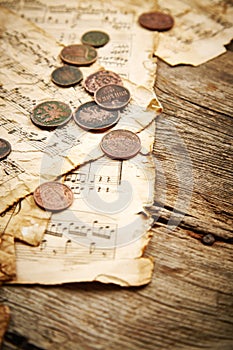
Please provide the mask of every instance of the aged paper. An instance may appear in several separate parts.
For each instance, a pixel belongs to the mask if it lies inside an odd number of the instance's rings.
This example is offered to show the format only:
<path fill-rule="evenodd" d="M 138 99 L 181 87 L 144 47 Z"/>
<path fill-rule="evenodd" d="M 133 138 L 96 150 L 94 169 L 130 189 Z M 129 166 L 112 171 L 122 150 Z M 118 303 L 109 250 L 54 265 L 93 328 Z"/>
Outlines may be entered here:
<path fill-rule="evenodd" d="M 5 332 L 6 332 L 10 318 L 10 310 L 8 306 L 6 305 L 2 305 L 1 303 L 0 308 L 0 346 L 1 346 Z"/>
<path fill-rule="evenodd" d="M 33 201 L 29 201 L 26 208 L 30 208 L 30 215 L 37 224 L 37 230 L 47 228 L 38 248 L 20 243 L 16 243 L 16 277 L 12 283 L 31 283 L 52 284 L 83 281 L 100 281 L 106 283 L 116 283 L 123 286 L 147 284 L 150 280 L 153 270 L 153 261 L 149 258 L 143 258 L 143 253 L 152 235 L 150 229 L 153 221 L 146 209 L 153 204 L 155 173 L 153 158 L 151 154 L 154 138 L 154 123 L 138 133 L 142 143 L 142 149 L 136 157 L 126 161 L 112 160 L 104 156 L 97 160 L 91 161 L 68 174 L 63 178 L 63 182 L 73 190 L 75 201 L 69 209 L 41 220 L 41 213 Z M 22 200 L 21 208 L 8 224 L 8 230 L 12 232 L 16 222 L 23 218 L 24 209 Z M 28 238 L 25 236 L 20 239 Z"/>
<path fill-rule="evenodd" d="M 231 1 L 209 0 L 165 0 L 158 0 L 158 6 L 155 8 L 170 14 L 174 17 L 175 23 L 174 27 L 169 31 L 157 34 L 157 46 L 155 50 L 155 55 L 159 57 L 168 63 L 173 66 L 179 64 L 189 64 L 195 66 L 199 65 L 218 56 L 226 51 L 225 45 L 229 43 L 233 37 L 233 4 Z"/>
<path fill-rule="evenodd" d="M 0 3 L 15 11 L 22 16 L 33 22 L 50 34 L 60 42 L 65 45 L 76 43 L 80 43 L 81 37 L 84 33 L 90 30 L 99 30 L 107 32 L 110 37 L 109 43 L 102 48 L 97 49 L 99 57 L 98 61 L 100 65 L 119 74 L 123 77 L 130 80 L 138 85 L 143 85 L 147 87 L 152 88 L 154 84 L 156 68 L 156 61 L 153 57 L 154 45 L 154 33 L 147 31 L 141 31 L 137 24 L 138 16 L 144 11 L 148 11 L 155 6 L 156 0 L 145 1 L 139 0 L 116 1 L 112 0 L 106 1 L 97 0 L 93 1 L 71 0 L 68 3 L 61 0 L 50 0 L 49 2 L 45 0 L 35 1 L 14 0 L 4 1 L 1 0 Z"/>
<path fill-rule="evenodd" d="M 15 210 L 11 210 L 6 213 L 1 214 L 0 219 L 0 283 L 6 281 L 10 280 L 15 277 L 16 273 L 15 250 L 14 240 L 14 236 L 9 230 L 8 232 L 8 227 L 9 223 L 12 218 L 14 211 Z"/>
<path fill-rule="evenodd" d="M 40 182 L 54 179 L 63 174 L 92 159 L 96 159 L 102 156 L 99 144 L 103 134 L 95 134 L 84 131 L 71 121 L 65 126 L 57 129 L 53 132 L 42 130 L 32 124 L 30 116 L 33 106 L 39 102 L 50 99 L 56 99 L 68 103 L 74 109 L 83 103 L 94 99 L 80 85 L 67 89 L 58 88 L 50 80 L 51 71 L 57 63 L 57 56 L 62 48 L 50 36 L 39 30 L 33 25 L 2 7 L 0 14 L 2 27 L 2 34 L 0 43 L 2 50 L 1 71 L 0 75 L 1 81 L 1 104 L 0 125 L 1 137 L 9 141 L 12 146 L 12 152 L 8 158 L 0 162 L 0 213 L 19 199 L 32 192 Z M 147 126 L 155 117 L 154 112 L 161 113 L 161 107 L 153 92 L 144 87 L 136 85 L 125 79 L 124 84 L 131 91 L 132 97 L 131 102 L 121 114 L 121 118 L 117 128 L 123 128 L 130 124 L 130 129 L 136 132 Z M 82 70 L 84 77 L 98 69 L 97 64 Z M 149 103 L 151 110 L 142 116 L 141 112 Z M 134 117 L 136 112 L 137 118 Z"/>
<path fill-rule="evenodd" d="M 3 49 L 3 57 L 1 65 L 1 103 L 2 111 L 0 127 L 3 137 L 9 140 L 12 145 L 13 150 L 8 158 L 0 162 L 0 208 L 3 213 L 0 223 L 5 235 L 33 245 L 37 247 L 16 243 L 16 283 L 40 283 L 49 284 L 79 281 L 91 281 L 96 280 L 108 283 L 113 282 L 124 286 L 145 284 L 150 281 L 153 269 L 153 262 L 148 258 L 142 258 L 143 252 L 150 239 L 152 219 L 145 208 L 152 205 L 155 170 L 151 153 L 154 136 L 154 118 L 163 110 L 146 79 L 146 84 L 136 84 L 124 78 L 124 85 L 130 90 L 132 98 L 129 105 L 122 111 L 120 120 L 115 128 L 119 129 L 123 128 L 138 133 L 142 142 L 142 150 L 134 159 L 125 162 L 113 161 L 105 157 L 99 146 L 104 133 L 98 134 L 84 132 L 72 121 L 64 127 L 52 132 L 40 130 L 30 122 L 31 108 L 38 102 L 52 98 L 67 102 L 74 109 L 84 102 L 92 100 L 81 85 L 67 89 L 59 89 L 50 82 L 51 70 L 61 63 L 58 57 L 61 47 L 54 39 L 28 22 L 3 8 L 0 16 L 2 16 L 1 45 Z M 70 210 L 52 216 L 36 207 L 31 193 L 40 182 L 58 178 L 67 173 L 63 181 L 71 187 L 75 195 L 75 202 Z M 84 77 L 100 68 L 97 64 L 83 70 Z M 27 195 L 9 211 L 3 211 L 9 206 Z M 94 12 L 85 8 L 84 16 Z M 151 48 L 146 47 L 146 55 L 151 54 Z M 130 77 L 121 72 L 122 77 Z M 155 65 L 150 72 L 155 72 Z M 3 220 L 8 217 L 7 223 Z"/>

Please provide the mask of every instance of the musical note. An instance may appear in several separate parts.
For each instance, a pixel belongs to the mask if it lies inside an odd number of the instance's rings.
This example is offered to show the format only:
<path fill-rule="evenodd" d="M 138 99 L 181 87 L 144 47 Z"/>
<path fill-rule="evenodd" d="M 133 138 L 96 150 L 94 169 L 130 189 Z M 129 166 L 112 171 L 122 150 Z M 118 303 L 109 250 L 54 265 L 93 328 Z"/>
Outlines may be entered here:
<path fill-rule="evenodd" d="M 14 178 L 25 172 L 25 170 L 17 163 L 9 158 L 6 160 L 1 160 L 0 163 L 0 170 L 2 170 L 0 173 L 0 185 L 2 185 Z"/>
<path fill-rule="evenodd" d="M 89 254 L 91 254 L 95 251 L 96 247 L 96 243 L 95 242 L 91 242 L 89 248 Z"/>
<path fill-rule="evenodd" d="M 40 244 L 40 251 L 44 251 L 42 250 L 46 249 L 47 244 L 47 240 L 45 239 L 43 239 Z"/>
<path fill-rule="evenodd" d="M 92 231 L 92 235 L 98 237 L 106 239 L 109 239 L 116 233 L 117 225 L 104 224 L 100 224 L 96 219 L 93 223 Z"/>

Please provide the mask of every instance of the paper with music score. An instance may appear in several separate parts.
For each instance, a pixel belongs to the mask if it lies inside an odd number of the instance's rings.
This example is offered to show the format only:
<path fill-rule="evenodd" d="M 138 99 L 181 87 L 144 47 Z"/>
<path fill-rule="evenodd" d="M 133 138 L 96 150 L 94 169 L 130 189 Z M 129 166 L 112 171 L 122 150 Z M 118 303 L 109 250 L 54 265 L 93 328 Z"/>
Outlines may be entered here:
<path fill-rule="evenodd" d="M 140 0 L 114 1 L 88 0 L 84 1 L 80 0 L 72 0 L 65 2 L 62 0 L 41 0 L 36 2 L 30 1 L 0 0 L 0 4 L 14 11 L 18 14 L 34 23 L 51 35 L 58 41 L 64 45 L 77 44 L 81 43 L 81 38 L 84 33 L 91 30 L 98 30 L 105 31 L 110 37 L 109 42 L 103 47 L 98 49 L 98 63 L 106 69 L 112 70 L 127 79 L 137 84 L 152 88 L 154 85 L 156 69 L 156 58 L 153 57 L 154 45 L 154 33 L 150 31 L 142 31 L 137 22 L 139 14 L 143 11 L 148 11 L 153 8 L 156 2 L 155 0 L 144 1 Z"/>
<path fill-rule="evenodd" d="M 153 221 L 149 212 L 149 208 L 153 203 L 154 193 L 155 171 L 152 153 L 152 149 L 154 138 L 154 123 L 153 123 L 138 134 L 142 143 L 142 148 L 139 154 L 132 159 L 123 161 L 112 160 L 105 156 L 81 166 L 63 178 L 63 182 L 73 190 L 74 196 L 74 203 L 70 208 L 62 212 L 50 215 L 37 207 L 30 196 L 21 202 L 7 221 L 5 232 L 10 232 L 20 239 L 29 243 L 36 243 L 28 240 L 31 236 L 29 231 L 37 233 L 39 247 L 16 243 L 16 276 L 11 283 L 30 283 L 53 284 L 69 282 L 90 281 L 98 281 L 106 283 L 116 283 L 123 286 L 142 285 L 150 281 L 153 270 L 153 262 L 150 258 L 141 256 L 152 235 L 150 228 Z M 43 238 L 41 234 L 45 230 Z M 16 223 L 20 223 L 19 228 Z M 25 213 L 30 212 L 29 216 Z M 27 221 L 24 219 L 26 214 Z"/>
<path fill-rule="evenodd" d="M 7 158 L 0 161 L 0 226 L 2 231 L 0 256 L 2 280 L 8 280 L 16 275 L 14 283 L 57 283 L 94 280 L 117 283 L 123 285 L 140 285 L 150 282 L 153 266 L 151 259 L 141 257 L 151 235 L 151 217 L 145 207 L 152 205 L 155 168 L 151 154 L 154 137 L 154 120 L 162 108 L 153 91 L 147 86 L 138 85 L 123 77 L 124 85 L 130 90 L 132 98 L 128 106 L 119 112 L 121 117 L 116 129 L 127 129 L 137 133 L 142 141 L 142 152 L 131 160 L 122 162 L 113 161 L 105 157 L 99 145 L 100 141 L 105 133 L 90 133 L 81 129 L 72 121 L 65 126 L 54 131 L 41 130 L 31 123 L 30 114 L 34 105 L 44 100 L 55 99 L 68 103 L 73 110 L 81 104 L 93 99 L 80 84 L 72 88 L 62 89 L 54 85 L 50 80 L 51 71 L 57 66 L 62 64 L 58 57 L 62 46 L 48 34 L 31 23 L 3 7 L 0 12 L 1 31 L 0 44 L 2 50 L 1 71 L 1 102 L 0 125 L 1 137 L 6 139 L 12 144 L 12 152 Z M 36 207 L 31 194 L 38 184 L 53 179 L 58 179 L 66 173 L 64 181 L 74 185 L 75 199 L 72 211 L 51 215 Z M 98 63 L 86 68 L 81 67 L 84 77 L 101 68 Z M 73 171 L 83 171 L 85 180 L 79 191 L 80 173 L 69 173 Z M 14 239 L 21 240 L 16 246 L 16 267 L 14 256 Z M 36 265 L 29 270 L 28 263 Z M 6 264 L 6 252 L 10 264 Z M 51 262 L 49 273 L 45 273 Z"/>
<path fill-rule="evenodd" d="M 41 130 L 31 122 L 30 115 L 34 106 L 39 102 L 51 99 L 59 100 L 68 103 L 73 110 L 83 103 L 92 100 L 93 96 L 87 93 L 81 85 L 65 89 L 60 88 L 51 82 L 50 75 L 55 66 L 61 63 L 58 58 L 62 46 L 55 42 L 53 38 L 42 32 L 32 24 L 3 8 L 0 13 L 1 33 L 0 43 L 2 55 L 0 66 L 1 92 L 0 127 L 1 137 L 9 141 L 12 146 L 12 151 L 8 158 L 0 162 L 0 214 L 19 199 L 30 193 L 43 181 L 53 180 L 59 176 L 90 160 L 99 158 L 102 154 L 99 144 L 104 134 L 95 134 L 85 131 L 76 125 L 74 121 L 70 121 L 67 125 L 54 131 Z M 130 89 L 132 97 L 130 104 L 121 114 L 120 120 L 116 128 L 128 128 L 137 133 L 154 119 L 156 114 L 161 111 L 161 107 L 153 92 L 144 87 L 136 85 L 125 79 L 123 84 Z M 84 77 L 100 68 L 96 64 L 86 68 L 81 67 Z M 150 110 L 144 111 L 149 103 Z"/>
<path fill-rule="evenodd" d="M 166 32 L 158 33 L 156 39 L 157 43 L 154 54 L 173 66 L 180 64 L 188 64 L 197 66 L 214 58 L 226 52 L 225 45 L 229 44 L 233 37 L 233 5 L 232 1 L 207 0 L 165 0 L 158 0 L 155 9 L 171 14 L 174 18 L 175 24 L 172 29 Z"/>

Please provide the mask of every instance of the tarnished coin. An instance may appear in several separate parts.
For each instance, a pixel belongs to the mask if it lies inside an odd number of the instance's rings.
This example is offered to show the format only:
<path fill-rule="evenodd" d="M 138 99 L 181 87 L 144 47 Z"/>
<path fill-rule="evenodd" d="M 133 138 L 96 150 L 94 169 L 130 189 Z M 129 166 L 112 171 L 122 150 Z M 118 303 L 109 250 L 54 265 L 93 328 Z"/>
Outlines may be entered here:
<path fill-rule="evenodd" d="M 96 31 L 89 31 L 82 35 L 81 40 L 82 43 L 85 44 L 90 45 L 97 48 L 100 47 L 101 47 L 108 43 L 109 39 L 109 35 L 107 33 L 100 31 L 94 30 Z"/>
<path fill-rule="evenodd" d="M 67 209 L 73 202 L 73 193 L 71 189 L 67 186 L 61 183 L 57 182 L 46 182 L 41 185 L 37 187 L 33 194 L 34 199 L 36 204 L 43 209 L 50 211 L 55 212 Z"/>
<path fill-rule="evenodd" d="M 117 123 L 120 117 L 118 111 L 111 111 L 104 109 L 99 106 L 93 101 L 84 104 L 77 108 L 77 109 L 74 114 L 74 119 L 77 124 L 82 128 L 86 130 L 95 131 L 104 131 Z"/>
<path fill-rule="evenodd" d="M 69 64 L 78 65 L 88 65 L 96 61 L 97 57 L 97 52 L 95 48 L 89 45 L 73 44 L 74 45 L 70 45 L 63 48 L 60 54 L 61 59 L 65 62 Z"/>
<path fill-rule="evenodd" d="M 74 85 L 78 83 L 83 79 L 83 75 L 81 71 L 78 67 L 68 65 L 64 65 L 64 66 L 57 68 L 52 72 L 51 77 L 52 81 L 56 84 L 63 87 L 66 87 Z"/>
<path fill-rule="evenodd" d="M 111 84 L 123 85 L 123 83 L 120 76 L 117 74 L 111 71 L 106 70 L 102 70 L 88 76 L 85 80 L 84 82 L 84 86 L 87 91 L 91 93 L 93 93 L 99 89 L 100 87 Z"/>
<path fill-rule="evenodd" d="M 46 101 L 39 104 L 34 108 L 32 113 L 31 115 L 31 119 L 33 123 L 41 128 L 52 128 L 66 124 L 71 118 L 72 116 L 72 112 L 70 107 L 66 103 L 59 101 L 55 101 L 51 100 L 53 101 Z"/>
<path fill-rule="evenodd" d="M 7 140 L 0 138 L 0 160 L 4 159 L 6 157 L 10 154 L 11 150 L 11 146 L 9 142 Z"/>
<path fill-rule="evenodd" d="M 172 28 L 174 24 L 174 20 L 172 16 L 171 15 L 159 12 L 148 12 L 140 15 L 138 19 L 140 25 L 145 28 L 150 30 L 159 31 L 164 31 L 168 30 Z"/>
<path fill-rule="evenodd" d="M 122 108 L 126 106 L 130 100 L 130 94 L 129 90 L 124 87 L 120 85 L 114 84 L 110 84 L 102 87 L 97 90 L 94 95 L 94 98 L 97 104 L 102 107 L 108 109 L 112 110 L 113 109 L 118 109 Z"/>
<path fill-rule="evenodd" d="M 113 159 L 120 159 L 122 160 L 129 159 L 133 157 L 140 151 L 141 147 L 141 142 L 138 136 L 134 133 L 130 131 L 126 130 L 122 130 L 118 129 L 119 130 L 114 130 L 110 132 L 103 137 L 100 145 L 104 153 L 108 156 Z"/>

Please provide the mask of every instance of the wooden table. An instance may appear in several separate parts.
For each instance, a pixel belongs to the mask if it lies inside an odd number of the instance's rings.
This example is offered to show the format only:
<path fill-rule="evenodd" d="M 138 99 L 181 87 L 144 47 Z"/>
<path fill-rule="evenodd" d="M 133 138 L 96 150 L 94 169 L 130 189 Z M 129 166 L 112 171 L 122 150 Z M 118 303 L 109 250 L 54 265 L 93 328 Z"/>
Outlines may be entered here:
<path fill-rule="evenodd" d="M 3 350 L 23 349 L 84 350 L 95 349 L 158 350 L 195 350 L 199 349 L 226 350 L 233 350 L 233 278 L 232 269 L 233 251 L 232 208 L 231 204 L 232 196 L 232 115 L 233 50 L 230 44 L 227 53 L 198 67 L 180 66 L 173 68 L 159 60 L 156 87 L 156 92 L 164 107 L 164 113 L 158 118 L 155 147 L 155 161 L 157 174 L 155 204 L 152 209 L 155 219 L 154 236 L 147 250 L 147 254 L 155 258 L 155 268 L 152 281 L 148 286 L 137 288 L 122 288 L 117 286 L 94 283 L 71 284 L 51 287 L 41 286 L 4 286 L 1 290 L 1 301 L 10 306 L 11 312 L 11 321 L 3 345 Z M 209 243 L 213 237 L 205 234 L 213 235 L 216 242 L 212 245 L 203 245 L 202 239 Z"/>

